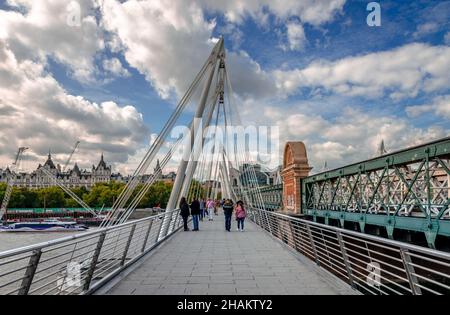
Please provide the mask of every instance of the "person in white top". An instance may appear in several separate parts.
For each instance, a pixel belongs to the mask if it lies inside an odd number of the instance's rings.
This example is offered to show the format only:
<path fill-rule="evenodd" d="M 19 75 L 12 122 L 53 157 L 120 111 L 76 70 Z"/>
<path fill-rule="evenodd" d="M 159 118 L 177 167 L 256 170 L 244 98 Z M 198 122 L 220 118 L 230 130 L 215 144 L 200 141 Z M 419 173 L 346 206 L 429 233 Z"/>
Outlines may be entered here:
<path fill-rule="evenodd" d="M 209 217 L 209 221 L 213 221 L 214 202 L 212 199 L 208 199 L 207 204 L 208 213 Z"/>

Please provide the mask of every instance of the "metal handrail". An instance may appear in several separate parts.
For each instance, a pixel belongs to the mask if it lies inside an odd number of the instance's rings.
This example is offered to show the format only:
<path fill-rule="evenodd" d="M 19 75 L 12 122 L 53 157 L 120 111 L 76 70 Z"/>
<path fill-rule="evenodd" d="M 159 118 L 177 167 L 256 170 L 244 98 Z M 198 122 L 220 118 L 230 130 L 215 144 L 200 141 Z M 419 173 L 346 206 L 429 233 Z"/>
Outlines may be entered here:
<path fill-rule="evenodd" d="M 248 208 L 249 217 L 252 221 L 274 237 L 279 239 L 305 256 L 315 261 L 318 266 L 327 270 L 356 289 L 366 294 L 399 294 L 403 295 L 436 294 L 450 294 L 450 253 L 374 236 L 314 222 L 280 213 L 254 208 Z"/>
<path fill-rule="evenodd" d="M 0 253 L 0 294 L 17 294 L 21 295 L 34 294 L 90 294 L 123 270 L 153 249 L 162 242 L 178 231 L 183 222 L 179 218 L 179 209 L 177 209 L 149 217 L 95 230 L 6 251 Z"/>

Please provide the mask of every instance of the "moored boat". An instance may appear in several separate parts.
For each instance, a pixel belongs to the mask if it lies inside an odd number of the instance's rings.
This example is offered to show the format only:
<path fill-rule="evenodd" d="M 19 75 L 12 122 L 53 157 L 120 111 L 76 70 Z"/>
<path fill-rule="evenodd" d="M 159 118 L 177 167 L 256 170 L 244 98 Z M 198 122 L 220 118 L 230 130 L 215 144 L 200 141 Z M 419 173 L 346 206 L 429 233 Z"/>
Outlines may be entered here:
<path fill-rule="evenodd" d="M 77 231 L 83 231 L 88 229 L 88 227 L 84 225 L 78 224 L 73 221 L 63 221 L 52 219 L 48 220 L 38 221 L 18 222 L 14 223 L 5 225 L 0 225 L 0 232 L 54 232 Z"/>

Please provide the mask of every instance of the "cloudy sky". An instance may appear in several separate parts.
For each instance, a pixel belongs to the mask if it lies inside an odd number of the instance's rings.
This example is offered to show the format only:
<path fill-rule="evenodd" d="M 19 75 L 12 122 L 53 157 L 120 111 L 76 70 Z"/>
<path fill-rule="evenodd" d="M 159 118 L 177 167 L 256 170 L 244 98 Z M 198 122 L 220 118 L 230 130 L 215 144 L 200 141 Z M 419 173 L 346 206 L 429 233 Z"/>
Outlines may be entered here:
<path fill-rule="evenodd" d="M 148 145 L 152 134 L 157 134 L 209 53 L 216 38 L 224 35 L 230 75 L 245 124 L 279 125 L 282 140 L 301 140 L 306 143 L 311 163 L 318 171 L 326 160 L 330 168 L 374 156 L 381 139 L 389 151 L 450 135 L 450 1 L 381 1 L 381 27 L 369 27 L 366 22 L 368 1 L 324 0 L 202 0 L 194 1 L 152 0 L 145 1 L 85 0 L 71 1 L 47 0 L 1 0 L 0 5 L 0 166 L 10 163 L 18 146 L 30 146 L 24 167 L 35 168 L 51 148 L 56 161 L 63 164 L 76 140 L 82 141 L 74 159 L 84 168 L 96 163 L 102 151 L 115 171 L 130 172 Z"/>

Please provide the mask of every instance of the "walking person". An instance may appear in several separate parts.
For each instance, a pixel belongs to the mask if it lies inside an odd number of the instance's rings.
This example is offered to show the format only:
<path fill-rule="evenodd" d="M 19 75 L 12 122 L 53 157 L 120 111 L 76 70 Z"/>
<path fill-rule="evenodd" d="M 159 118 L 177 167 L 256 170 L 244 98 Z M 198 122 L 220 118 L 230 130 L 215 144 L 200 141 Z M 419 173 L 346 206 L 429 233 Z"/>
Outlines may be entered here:
<path fill-rule="evenodd" d="M 237 222 L 237 231 L 239 231 L 243 232 L 244 230 L 244 223 L 246 215 L 246 212 L 242 201 L 240 199 L 236 204 L 235 211 L 235 215 Z"/>
<path fill-rule="evenodd" d="M 205 209 L 206 203 L 204 199 L 200 199 L 200 212 L 199 217 L 200 221 L 203 221 L 203 219 L 205 216 Z"/>
<path fill-rule="evenodd" d="M 218 210 L 221 205 L 219 201 L 217 199 L 214 204 L 215 204 L 214 209 L 214 214 L 217 215 L 218 215 Z"/>
<path fill-rule="evenodd" d="M 225 217 L 225 227 L 226 231 L 230 232 L 231 230 L 231 219 L 233 211 L 233 203 L 231 199 L 226 199 L 223 205 L 223 209 Z"/>
<path fill-rule="evenodd" d="M 209 221 L 213 221 L 214 202 L 212 199 L 208 199 L 207 204 L 207 208 L 209 219 Z"/>
<path fill-rule="evenodd" d="M 185 197 L 182 197 L 180 203 L 179 208 L 180 206 L 180 214 L 183 220 L 184 227 L 184 231 L 189 231 L 188 225 L 188 218 L 190 214 L 189 206 L 187 202 Z"/>
<path fill-rule="evenodd" d="M 198 200 L 196 199 L 194 199 L 191 204 L 190 209 L 191 207 L 191 212 L 193 223 L 193 231 L 198 231 L 199 229 L 199 220 L 200 208 L 200 204 Z"/>

